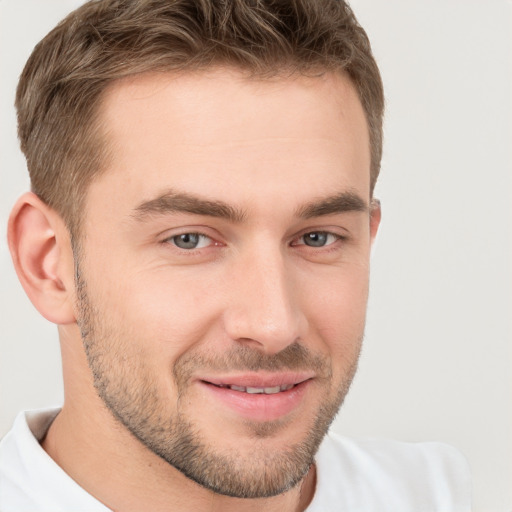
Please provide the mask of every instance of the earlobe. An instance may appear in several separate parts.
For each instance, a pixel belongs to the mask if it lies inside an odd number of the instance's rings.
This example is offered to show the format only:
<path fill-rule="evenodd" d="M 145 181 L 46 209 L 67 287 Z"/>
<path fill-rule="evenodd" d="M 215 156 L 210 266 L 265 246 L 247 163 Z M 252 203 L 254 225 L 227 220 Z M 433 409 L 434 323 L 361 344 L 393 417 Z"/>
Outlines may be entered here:
<path fill-rule="evenodd" d="M 44 203 L 34 193 L 25 193 L 16 203 L 9 218 L 8 233 L 9 248 L 18 277 L 29 298 L 39 312 L 47 319 L 55 324 L 62 325 L 75 322 L 74 307 L 73 256 L 68 232 L 61 217 Z"/>

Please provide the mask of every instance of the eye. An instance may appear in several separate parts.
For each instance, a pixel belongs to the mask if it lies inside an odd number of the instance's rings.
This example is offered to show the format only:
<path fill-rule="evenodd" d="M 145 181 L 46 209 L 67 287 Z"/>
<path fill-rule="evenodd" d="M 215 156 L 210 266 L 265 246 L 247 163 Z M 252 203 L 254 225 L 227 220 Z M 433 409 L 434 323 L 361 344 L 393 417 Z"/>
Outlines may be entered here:
<path fill-rule="evenodd" d="M 334 243 L 342 237 L 328 232 L 319 231 L 317 232 L 312 232 L 302 235 L 299 239 L 298 245 L 304 245 L 312 247 L 322 247 L 330 245 Z"/>
<path fill-rule="evenodd" d="M 173 236 L 165 241 L 173 244 L 177 247 L 184 250 L 189 250 L 198 249 L 206 247 L 212 243 L 212 240 L 208 236 L 197 233 L 185 233 Z"/>

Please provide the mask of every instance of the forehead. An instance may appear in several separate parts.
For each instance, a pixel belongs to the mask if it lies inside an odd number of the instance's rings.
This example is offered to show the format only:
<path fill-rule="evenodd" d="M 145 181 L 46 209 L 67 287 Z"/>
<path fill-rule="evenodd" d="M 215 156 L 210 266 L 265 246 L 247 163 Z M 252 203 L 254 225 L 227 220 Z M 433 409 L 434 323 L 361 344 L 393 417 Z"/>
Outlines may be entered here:
<path fill-rule="evenodd" d="M 104 95 L 100 114 L 112 158 L 107 170 L 91 188 L 118 189 L 122 182 L 124 196 L 134 204 L 151 197 L 169 187 L 203 195 L 205 191 L 224 200 L 229 194 L 241 200 L 245 196 L 285 194 L 290 197 L 323 195 L 334 186 L 338 189 L 355 189 L 364 196 L 368 196 L 370 160 L 368 129 L 364 112 L 355 89 L 347 77 L 329 73 L 315 77 L 296 76 L 267 79 L 248 78 L 240 72 L 230 69 L 217 69 L 204 72 L 146 74 L 114 83 Z"/>

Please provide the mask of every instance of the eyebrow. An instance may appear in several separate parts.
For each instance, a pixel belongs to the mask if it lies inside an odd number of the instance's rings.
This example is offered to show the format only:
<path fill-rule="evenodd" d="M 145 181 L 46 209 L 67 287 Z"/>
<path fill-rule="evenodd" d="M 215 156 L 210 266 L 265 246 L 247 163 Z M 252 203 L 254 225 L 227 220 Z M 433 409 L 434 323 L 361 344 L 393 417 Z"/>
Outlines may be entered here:
<path fill-rule="evenodd" d="M 169 213 L 185 213 L 222 218 L 226 219 L 234 223 L 241 223 L 246 217 L 245 212 L 222 201 L 204 199 L 200 197 L 186 193 L 169 191 L 156 198 L 148 201 L 143 202 L 136 207 L 134 217 L 138 220 L 143 220 L 147 217 L 153 215 L 161 215 Z"/>
<path fill-rule="evenodd" d="M 242 223 L 247 217 L 246 212 L 238 208 L 219 200 L 206 199 L 187 193 L 172 191 L 168 191 L 154 199 L 142 202 L 135 209 L 133 217 L 138 221 L 142 221 L 152 215 L 164 215 L 170 213 L 186 213 L 225 219 L 234 223 Z M 300 218 L 307 219 L 323 216 L 348 212 L 365 212 L 369 209 L 367 204 L 360 196 L 353 192 L 343 192 L 338 194 L 307 203 L 296 210 L 295 215 Z"/>
<path fill-rule="evenodd" d="M 370 209 L 367 204 L 359 195 L 354 192 L 348 191 L 350 192 L 344 192 L 322 199 L 308 203 L 298 209 L 296 215 L 303 219 L 309 219 L 317 217 L 342 213 L 349 212 L 366 212 Z"/>

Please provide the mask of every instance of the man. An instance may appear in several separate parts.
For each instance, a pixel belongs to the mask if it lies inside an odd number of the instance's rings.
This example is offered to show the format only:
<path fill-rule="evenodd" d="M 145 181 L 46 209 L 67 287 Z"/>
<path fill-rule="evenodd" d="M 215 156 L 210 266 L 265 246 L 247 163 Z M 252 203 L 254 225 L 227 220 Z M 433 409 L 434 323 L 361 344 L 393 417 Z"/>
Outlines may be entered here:
<path fill-rule="evenodd" d="M 21 76 L 16 99 L 21 143 L 31 175 L 32 191 L 20 197 L 9 219 L 9 243 L 18 277 L 40 314 L 59 326 L 66 399 L 61 410 L 22 414 L 0 447 L 0 510 L 130 510 L 431 511 L 470 510 L 465 462 L 447 446 L 355 441 L 325 435 L 355 374 L 364 329 L 370 249 L 380 221 L 380 204 L 372 197 L 382 155 L 383 88 L 366 36 L 346 4 L 332 0 L 281 2 L 231 1 L 105 0 L 89 2 L 74 12 L 36 47 Z"/>

